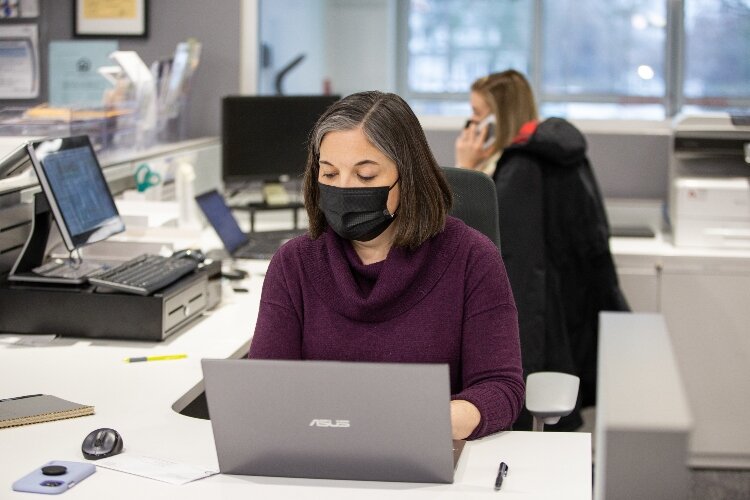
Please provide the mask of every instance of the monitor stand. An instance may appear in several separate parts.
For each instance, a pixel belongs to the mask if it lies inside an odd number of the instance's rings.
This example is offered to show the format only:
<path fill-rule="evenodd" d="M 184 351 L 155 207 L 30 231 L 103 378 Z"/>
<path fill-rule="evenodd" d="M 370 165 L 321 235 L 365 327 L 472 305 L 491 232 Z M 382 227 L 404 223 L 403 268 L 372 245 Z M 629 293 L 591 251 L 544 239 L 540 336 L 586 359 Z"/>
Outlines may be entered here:
<path fill-rule="evenodd" d="M 18 282 L 51 283 L 74 285 L 84 284 L 88 281 L 87 277 L 94 269 L 92 265 L 68 259 L 56 264 L 48 265 L 44 264 L 45 253 L 50 232 L 52 228 L 52 214 L 45 195 L 41 192 L 34 195 L 32 224 L 30 233 L 22 250 L 8 276 L 8 280 Z M 57 276 L 46 276 L 37 272 L 54 266 Z"/>

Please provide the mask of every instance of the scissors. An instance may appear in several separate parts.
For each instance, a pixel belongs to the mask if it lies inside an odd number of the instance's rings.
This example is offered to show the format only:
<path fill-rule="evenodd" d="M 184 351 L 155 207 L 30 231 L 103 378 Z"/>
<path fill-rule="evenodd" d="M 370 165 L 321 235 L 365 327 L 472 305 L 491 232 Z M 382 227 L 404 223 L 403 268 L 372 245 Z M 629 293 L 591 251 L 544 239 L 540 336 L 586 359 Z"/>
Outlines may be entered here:
<path fill-rule="evenodd" d="M 155 186 L 161 182 L 161 177 L 159 173 L 152 170 L 148 164 L 142 163 L 137 168 L 134 175 L 137 189 L 138 192 L 144 192 L 150 187 Z"/>

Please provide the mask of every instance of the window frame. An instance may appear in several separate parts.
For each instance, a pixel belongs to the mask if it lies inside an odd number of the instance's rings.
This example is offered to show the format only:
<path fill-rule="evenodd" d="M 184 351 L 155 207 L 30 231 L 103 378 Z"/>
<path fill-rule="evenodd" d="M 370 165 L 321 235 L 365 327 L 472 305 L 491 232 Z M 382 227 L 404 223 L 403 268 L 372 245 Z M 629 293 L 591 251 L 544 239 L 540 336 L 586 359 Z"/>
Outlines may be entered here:
<path fill-rule="evenodd" d="M 543 4 L 545 0 L 532 0 L 533 18 L 531 50 L 529 57 L 529 72 L 527 76 L 536 96 L 540 107 L 546 104 L 580 103 L 599 104 L 655 104 L 663 107 L 665 119 L 673 118 L 686 106 L 733 108 L 750 107 L 750 94 L 746 97 L 732 97 L 706 96 L 699 98 L 688 98 L 683 93 L 684 71 L 685 33 L 684 28 L 685 0 L 666 0 L 666 18 L 664 52 L 664 74 L 665 88 L 664 95 L 652 97 L 609 93 L 582 93 L 578 94 L 546 93 L 542 91 L 543 31 Z M 396 77 L 397 91 L 408 101 L 453 101 L 466 100 L 467 92 L 414 92 L 409 89 L 408 74 L 409 53 L 408 49 L 410 0 L 397 0 L 397 23 L 396 32 L 397 40 Z"/>

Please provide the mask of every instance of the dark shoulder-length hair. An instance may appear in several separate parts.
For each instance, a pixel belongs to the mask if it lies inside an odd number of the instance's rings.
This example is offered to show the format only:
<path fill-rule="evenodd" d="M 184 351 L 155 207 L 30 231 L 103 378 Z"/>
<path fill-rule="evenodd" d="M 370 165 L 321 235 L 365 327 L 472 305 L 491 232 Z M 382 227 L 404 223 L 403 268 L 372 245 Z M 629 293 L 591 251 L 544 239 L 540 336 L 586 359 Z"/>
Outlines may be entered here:
<path fill-rule="evenodd" d="M 447 214 L 452 204 L 451 190 L 429 147 L 421 125 L 408 104 L 396 94 L 370 91 L 350 95 L 336 102 L 320 117 L 311 133 L 303 187 L 304 199 L 309 221 L 309 233 L 312 238 L 317 238 L 325 231 L 327 224 L 325 217 L 319 206 L 320 192 L 318 186 L 320 146 L 327 133 L 361 128 L 370 143 L 397 165 L 400 188 L 400 198 L 397 213 L 397 224 L 394 245 L 413 249 L 443 230 Z"/>

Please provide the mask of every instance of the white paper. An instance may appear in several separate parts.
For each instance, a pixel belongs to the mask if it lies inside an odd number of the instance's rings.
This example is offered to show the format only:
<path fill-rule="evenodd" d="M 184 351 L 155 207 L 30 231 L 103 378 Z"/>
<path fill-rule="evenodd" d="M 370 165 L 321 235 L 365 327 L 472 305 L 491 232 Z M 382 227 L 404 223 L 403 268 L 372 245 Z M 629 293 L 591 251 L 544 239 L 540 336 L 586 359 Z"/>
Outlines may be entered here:
<path fill-rule="evenodd" d="M 180 485 L 217 474 L 219 471 L 210 471 L 191 465 L 172 462 L 156 458 L 126 453 L 99 460 L 95 465 L 105 468 L 165 482 L 171 484 Z"/>
<path fill-rule="evenodd" d="M 34 98 L 39 95 L 39 65 L 38 30 L 35 24 L 0 25 L 0 99 L 11 99 Z"/>

